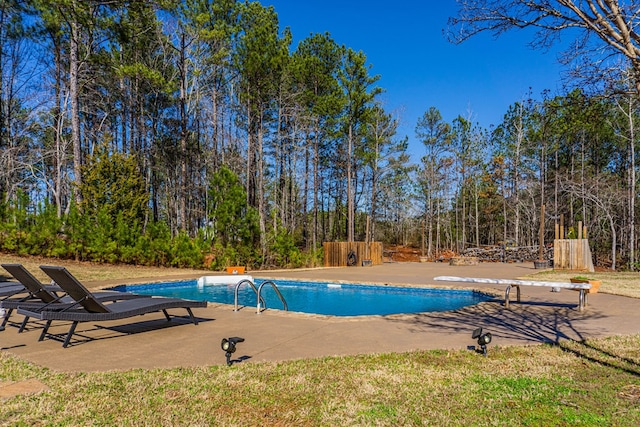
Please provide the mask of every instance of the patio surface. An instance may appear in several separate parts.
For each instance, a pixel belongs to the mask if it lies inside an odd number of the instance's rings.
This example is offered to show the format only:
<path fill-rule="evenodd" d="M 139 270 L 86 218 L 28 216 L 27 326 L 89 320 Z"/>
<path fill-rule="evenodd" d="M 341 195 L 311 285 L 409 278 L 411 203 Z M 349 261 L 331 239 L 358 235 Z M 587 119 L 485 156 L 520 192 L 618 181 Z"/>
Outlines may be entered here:
<path fill-rule="evenodd" d="M 434 349 L 464 349 L 475 344 L 470 333 L 479 325 L 494 336 L 489 348 L 489 355 L 493 346 L 538 344 L 563 340 L 640 333 L 640 300 L 598 293 L 589 296 L 589 304 L 584 312 L 577 311 L 578 293 L 570 290 L 552 293 L 549 288 L 522 287 L 522 304 L 512 303 L 508 310 L 502 305 L 505 286 L 443 282 L 437 282 L 432 279 L 440 275 L 515 279 L 535 272 L 532 264 L 483 264 L 476 266 L 451 266 L 439 263 L 387 263 L 378 266 L 248 273 L 260 278 L 321 280 L 368 283 L 474 289 L 490 291 L 500 296 L 498 300 L 451 312 L 355 318 L 328 317 L 270 310 L 257 315 L 254 307 L 246 307 L 236 313 L 229 305 L 211 304 L 205 309 L 193 310 L 200 322 L 196 327 L 181 318 L 168 323 L 160 312 L 114 322 L 80 323 L 70 347 L 63 349 L 60 341 L 49 339 L 37 342 L 41 330 L 35 322 L 20 335 L 16 328 L 8 326 L 0 335 L 0 348 L 30 362 L 58 371 L 96 371 L 203 366 L 225 363 L 225 354 L 219 347 L 223 337 L 240 336 L 246 340 L 238 345 L 234 358 L 238 363 L 275 362 L 293 359 Z M 66 333 L 69 324 L 58 322 L 49 330 L 54 333 Z M 96 289 L 117 283 L 87 282 L 89 288 Z M 606 292 L 606 283 L 599 289 Z M 171 310 L 180 315 L 185 311 Z"/>

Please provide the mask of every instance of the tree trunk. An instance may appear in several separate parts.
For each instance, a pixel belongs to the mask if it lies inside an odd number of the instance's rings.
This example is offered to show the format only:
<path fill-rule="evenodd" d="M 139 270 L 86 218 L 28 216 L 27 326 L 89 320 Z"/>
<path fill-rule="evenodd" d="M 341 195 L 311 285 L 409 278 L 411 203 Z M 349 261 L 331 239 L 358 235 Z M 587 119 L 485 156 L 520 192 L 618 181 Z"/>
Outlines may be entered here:
<path fill-rule="evenodd" d="M 262 255 L 263 261 L 266 257 L 267 252 L 266 231 L 266 216 L 264 194 L 264 171 L 263 148 L 263 125 L 262 120 L 258 127 L 256 167 L 257 171 L 256 175 L 257 205 L 259 215 L 260 239 L 260 243 L 262 251 Z M 260 117 L 264 116 L 262 112 L 259 116 Z"/>
<path fill-rule="evenodd" d="M 61 81 L 62 71 L 61 57 L 59 44 L 54 42 L 55 54 L 54 52 L 55 62 L 55 105 L 53 113 L 55 130 L 55 152 L 53 160 L 53 173 L 54 185 L 53 192 L 57 215 L 60 219 L 63 211 L 62 204 L 62 172 L 66 149 L 65 151 L 62 135 L 64 126 L 63 123 L 62 106 L 61 108 L 62 99 L 61 95 L 62 85 Z"/>
<path fill-rule="evenodd" d="M 354 242 L 354 196 L 352 186 L 353 186 L 352 179 L 352 164 L 353 142 L 353 127 L 350 123 L 348 131 L 348 150 L 346 162 L 347 162 L 347 242 Z"/>
<path fill-rule="evenodd" d="M 318 247 L 318 229 L 319 227 L 318 220 L 319 202 L 318 197 L 320 189 L 319 180 L 319 129 L 318 122 L 316 119 L 316 129 L 314 137 L 313 150 L 314 150 L 313 157 L 313 208 L 313 219 L 312 242 L 314 250 Z"/>
<path fill-rule="evenodd" d="M 180 93 L 179 91 L 180 133 L 179 141 L 180 147 L 179 154 L 180 176 L 175 180 L 179 183 L 178 188 L 178 226 L 180 230 L 187 230 L 187 202 L 188 196 L 186 187 L 187 175 L 187 161 L 188 157 L 187 146 L 187 139 L 188 119 L 186 109 L 186 94 L 187 76 L 185 51 L 186 49 L 185 34 L 181 34 L 180 61 Z"/>
<path fill-rule="evenodd" d="M 74 173 L 75 195 L 76 203 L 80 204 L 82 197 L 80 190 L 82 182 L 82 151 L 80 129 L 79 106 L 79 87 L 78 83 L 79 63 L 78 55 L 79 53 L 79 34 L 77 22 L 72 20 L 70 27 L 71 32 L 70 39 L 69 64 L 69 91 L 71 107 L 71 136 L 73 148 L 74 160 Z"/>
<path fill-rule="evenodd" d="M 480 242 L 479 219 L 479 194 L 477 178 L 476 178 L 475 182 L 474 191 L 474 195 L 475 217 L 475 233 L 476 247 L 480 247 Z"/>

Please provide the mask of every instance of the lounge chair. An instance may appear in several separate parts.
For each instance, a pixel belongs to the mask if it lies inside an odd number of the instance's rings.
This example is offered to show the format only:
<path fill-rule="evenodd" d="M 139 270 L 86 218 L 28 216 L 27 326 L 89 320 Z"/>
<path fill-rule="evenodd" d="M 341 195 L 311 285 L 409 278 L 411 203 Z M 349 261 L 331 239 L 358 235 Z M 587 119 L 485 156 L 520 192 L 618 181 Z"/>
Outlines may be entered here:
<path fill-rule="evenodd" d="M 79 322 L 106 321 L 122 319 L 153 312 L 162 311 L 167 319 L 172 320 L 166 310 L 176 308 L 183 308 L 187 310 L 190 319 L 196 326 L 198 323 L 192 312 L 191 308 L 204 307 L 208 306 L 206 301 L 196 301 L 174 298 L 155 297 L 134 299 L 103 304 L 72 275 L 63 267 L 41 266 L 42 270 L 50 277 L 75 300 L 77 304 L 60 310 L 48 310 L 32 311 L 22 308 L 18 308 L 18 313 L 41 320 L 46 321 L 44 328 L 38 341 L 45 339 L 52 320 L 68 321 L 72 322 L 71 326 L 63 343 L 63 347 L 67 347 Z"/>
<path fill-rule="evenodd" d="M 75 303 L 75 300 L 65 295 L 63 289 L 56 285 L 44 285 L 37 279 L 21 264 L 2 264 L 3 268 L 20 282 L 15 284 L 24 288 L 22 293 L 26 292 L 25 296 L 13 298 L 6 298 L 0 301 L 0 307 L 6 309 L 5 317 L 0 326 L 5 326 L 14 310 L 20 307 L 32 310 L 41 310 L 46 308 L 53 309 L 62 309 Z M 146 297 L 150 296 L 113 291 L 101 291 L 93 294 L 99 301 L 114 301 Z M 25 317 L 20 327 L 19 332 L 23 331 L 30 317 Z"/>

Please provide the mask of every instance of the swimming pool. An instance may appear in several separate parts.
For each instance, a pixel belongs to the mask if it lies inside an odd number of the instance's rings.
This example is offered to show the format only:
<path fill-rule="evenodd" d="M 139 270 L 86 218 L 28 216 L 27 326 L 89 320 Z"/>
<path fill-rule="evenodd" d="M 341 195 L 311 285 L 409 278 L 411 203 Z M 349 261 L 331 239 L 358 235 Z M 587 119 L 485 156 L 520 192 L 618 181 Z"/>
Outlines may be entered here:
<path fill-rule="evenodd" d="M 289 311 L 338 316 L 355 316 L 447 311 L 457 309 L 493 299 L 493 297 L 477 291 L 366 285 L 282 280 L 273 280 L 287 302 Z M 196 280 L 140 285 L 123 285 L 112 288 L 113 290 L 159 296 L 174 297 L 228 304 L 234 304 L 234 294 L 235 284 L 199 284 Z M 256 307 L 256 294 L 250 286 L 244 284 L 239 287 L 238 302 L 240 306 Z M 283 305 L 272 288 L 266 285 L 261 292 L 268 309 L 282 309 Z M 265 279 L 254 278 L 254 282 L 257 288 Z"/>

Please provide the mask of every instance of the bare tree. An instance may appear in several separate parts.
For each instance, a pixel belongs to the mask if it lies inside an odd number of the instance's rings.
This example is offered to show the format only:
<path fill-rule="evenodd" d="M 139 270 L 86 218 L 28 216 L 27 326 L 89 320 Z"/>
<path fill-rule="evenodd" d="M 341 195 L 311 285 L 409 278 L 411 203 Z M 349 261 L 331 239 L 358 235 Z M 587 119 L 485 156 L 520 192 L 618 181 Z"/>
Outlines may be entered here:
<path fill-rule="evenodd" d="M 365 234 L 365 241 L 375 240 L 376 230 L 376 224 L 380 217 L 379 213 L 381 201 L 379 200 L 380 196 L 385 191 L 382 187 L 389 176 L 397 175 L 405 171 L 409 163 L 409 156 L 406 152 L 408 147 L 407 138 L 396 139 L 399 118 L 387 113 L 381 103 L 376 103 L 372 111 L 372 116 L 367 128 L 368 132 L 366 146 L 362 155 L 365 160 L 365 171 L 369 170 L 371 178 L 368 184 L 368 193 L 369 215 L 372 221 L 370 226 Z"/>
<path fill-rule="evenodd" d="M 617 232 L 616 221 L 617 217 L 616 213 L 624 209 L 624 195 L 616 184 L 615 180 L 610 180 L 597 178 L 584 183 L 576 182 L 568 180 L 562 181 L 560 185 L 561 191 L 567 192 L 567 194 L 591 203 L 605 217 L 610 229 L 612 270 L 616 270 L 617 244 Z"/>
<path fill-rule="evenodd" d="M 633 95 L 629 95 L 624 88 L 629 86 L 631 80 L 629 75 L 626 73 L 621 76 L 623 80 L 619 80 L 615 83 L 622 86 L 622 90 L 614 88 L 613 92 L 621 92 L 626 94 L 614 98 L 614 105 L 619 112 L 622 118 L 621 120 L 613 120 L 611 124 L 615 130 L 615 134 L 618 135 L 625 144 L 627 148 L 626 161 L 628 196 L 628 233 L 629 237 L 628 246 L 628 266 L 630 270 L 635 270 L 636 254 L 636 199 L 637 195 L 636 170 L 636 153 L 635 153 L 638 136 L 637 135 L 636 124 L 638 109 L 638 98 Z"/>
<path fill-rule="evenodd" d="M 531 1 L 509 0 L 457 0 L 460 8 L 457 17 L 450 18 L 449 39 L 456 43 L 460 43 L 481 32 L 488 31 L 498 36 L 511 29 L 531 27 L 538 30 L 532 45 L 536 47 L 548 47 L 558 40 L 560 32 L 564 33 L 569 32 L 576 35 L 576 42 L 568 53 L 567 60 L 591 57 L 587 64 L 599 64 L 600 72 L 608 65 L 601 60 L 613 56 L 622 55 L 627 58 L 634 75 L 635 92 L 640 95 L 640 34 L 637 29 L 640 25 L 640 1 L 600 0 L 541 0 Z"/>
<path fill-rule="evenodd" d="M 451 133 L 451 126 L 442 120 L 442 115 L 436 107 L 430 107 L 418 120 L 415 130 L 416 137 L 421 140 L 425 147 L 425 155 L 422 159 L 423 168 L 422 189 L 425 199 L 425 227 L 427 231 L 427 249 L 426 254 L 431 258 L 434 254 L 433 240 L 434 236 L 434 221 L 436 225 L 436 238 L 440 237 L 440 217 L 442 192 L 445 185 L 443 172 L 445 165 L 444 158 L 449 148 Z M 424 240 L 421 255 L 425 255 Z M 440 249 L 438 240 L 435 247 L 436 251 Z"/>

